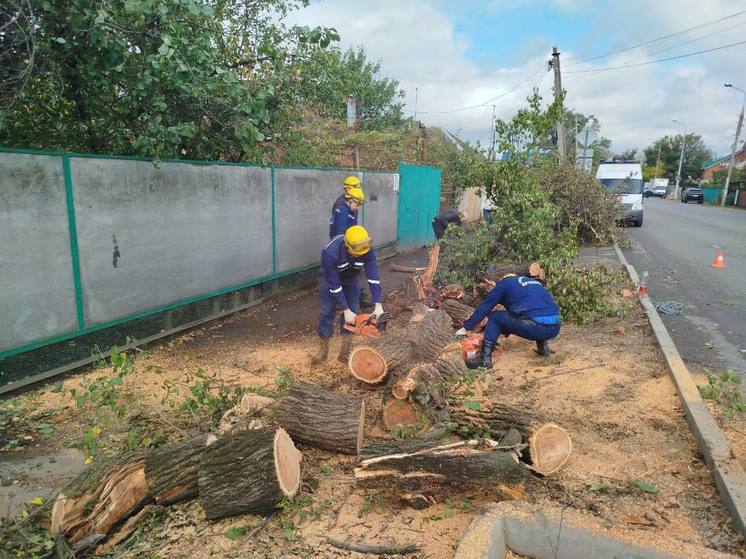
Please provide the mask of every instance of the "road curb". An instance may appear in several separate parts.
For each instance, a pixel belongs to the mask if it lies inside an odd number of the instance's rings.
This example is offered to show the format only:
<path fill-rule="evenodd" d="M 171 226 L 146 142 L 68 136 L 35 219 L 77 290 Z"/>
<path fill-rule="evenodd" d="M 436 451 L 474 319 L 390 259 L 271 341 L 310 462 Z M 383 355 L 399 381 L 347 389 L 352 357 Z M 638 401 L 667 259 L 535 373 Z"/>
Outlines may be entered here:
<path fill-rule="evenodd" d="M 728 510 L 739 532 L 746 539 L 746 475 L 740 463 L 733 453 L 724 435 L 706 405 L 661 318 L 649 297 L 645 295 L 639 297 L 664 357 L 670 375 L 675 385 L 684 409 L 687 420 L 713 477 L 723 503 Z M 639 277 L 634 267 L 628 263 L 619 246 L 615 243 L 614 248 L 619 259 L 635 284 L 639 284 Z"/>

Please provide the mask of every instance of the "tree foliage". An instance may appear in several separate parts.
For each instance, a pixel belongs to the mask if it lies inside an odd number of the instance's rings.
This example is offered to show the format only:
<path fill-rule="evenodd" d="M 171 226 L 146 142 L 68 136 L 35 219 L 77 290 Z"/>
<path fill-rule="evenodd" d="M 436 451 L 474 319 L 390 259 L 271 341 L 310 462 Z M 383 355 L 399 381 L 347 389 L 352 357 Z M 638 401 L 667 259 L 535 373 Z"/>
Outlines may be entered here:
<path fill-rule="evenodd" d="M 402 113 L 404 92 L 400 88 L 397 80 L 382 75 L 380 61 L 369 61 L 363 47 L 343 52 L 337 49 L 317 50 L 311 58 L 293 68 L 301 78 L 297 83 L 295 96 L 302 104 L 315 106 L 319 115 L 335 119 L 342 119 L 346 117 L 346 100 L 351 97 L 357 102 L 360 127 L 364 129 L 382 129 L 401 125 L 403 118 Z"/>
<path fill-rule="evenodd" d="M 684 138 L 683 133 L 672 136 L 668 135 L 660 138 L 644 150 L 646 161 L 656 163 L 658 150 L 660 146 L 660 157 L 662 173 L 657 176 L 661 178 L 667 178 L 675 182 L 680 157 L 682 142 Z M 699 176 L 703 163 L 712 157 L 712 153 L 698 134 L 690 133 L 686 135 L 684 147 L 684 155 L 682 163 L 681 182 L 685 183 L 696 180 Z"/>
<path fill-rule="evenodd" d="M 6 107 L 0 116 L 0 143 L 15 147 L 85 151 L 165 157 L 238 160 L 258 157 L 257 145 L 281 108 L 274 78 L 289 61 L 310 57 L 339 37 L 332 28 L 286 28 L 280 21 L 287 11 L 305 3 L 297 0 L 141 0 L 94 0 L 27 2 L 13 0 L 4 12 L 11 16 L 9 27 L 0 36 L 0 62 Z"/>

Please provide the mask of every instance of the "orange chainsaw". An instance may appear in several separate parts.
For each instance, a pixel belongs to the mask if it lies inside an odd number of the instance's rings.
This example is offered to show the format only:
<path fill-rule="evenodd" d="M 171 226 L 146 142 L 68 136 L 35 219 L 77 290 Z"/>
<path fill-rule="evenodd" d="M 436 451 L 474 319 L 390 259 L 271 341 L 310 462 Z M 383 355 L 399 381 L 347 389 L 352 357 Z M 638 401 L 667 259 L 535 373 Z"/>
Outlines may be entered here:
<path fill-rule="evenodd" d="M 389 316 L 388 314 L 384 313 L 377 318 L 371 314 L 358 314 L 355 321 L 355 325 L 352 325 L 345 323 L 344 328 L 354 334 L 370 337 L 376 337 L 380 336 L 382 331 L 385 331 Z"/>

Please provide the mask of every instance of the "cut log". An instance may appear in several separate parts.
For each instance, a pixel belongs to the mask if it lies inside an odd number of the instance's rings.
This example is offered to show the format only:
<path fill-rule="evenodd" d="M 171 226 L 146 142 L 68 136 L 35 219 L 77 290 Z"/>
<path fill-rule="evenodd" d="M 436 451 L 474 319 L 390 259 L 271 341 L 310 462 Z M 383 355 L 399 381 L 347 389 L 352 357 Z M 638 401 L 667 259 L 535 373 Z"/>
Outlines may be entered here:
<path fill-rule="evenodd" d="M 472 315 L 475 310 L 475 308 L 453 299 L 447 299 L 443 301 L 442 308 L 452 320 L 454 326 L 461 328 L 466 320 Z"/>
<path fill-rule="evenodd" d="M 200 434 L 188 438 L 176 444 L 163 447 L 147 454 L 145 460 L 145 477 L 151 493 L 159 505 L 169 505 L 197 497 L 198 493 L 198 480 L 197 469 L 201 455 L 208 443 L 208 435 Z"/>
<path fill-rule="evenodd" d="M 231 432 L 206 448 L 201 457 L 198 469 L 199 499 L 209 520 L 214 520 L 246 513 L 270 514 L 283 498 L 294 496 L 300 485 L 300 453 L 296 450 L 292 440 L 283 428 L 269 428 Z"/>
<path fill-rule="evenodd" d="M 529 452 L 531 459 L 531 469 L 544 476 L 549 476 L 560 470 L 566 463 L 572 453 L 572 443 L 568 433 L 556 424 L 550 423 L 541 427 L 529 437 Z"/>
<path fill-rule="evenodd" d="M 461 401 L 448 401 L 450 412 L 450 420 L 460 425 L 488 434 L 492 439 L 499 440 L 505 436 L 511 429 L 517 430 L 525 441 L 532 435 L 532 425 L 541 424 L 541 417 L 534 411 L 526 407 L 487 401 L 480 402 L 480 407 L 476 410 L 464 407 Z"/>
<path fill-rule="evenodd" d="M 357 454 L 363 442 L 365 410 L 364 400 L 360 397 L 336 393 L 311 383 L 296 380 L 289 390 L 287 395 L 280 400 L 275 410 L 275 419 L 288 433 L 294 441 L 331 451 L 350 454 Z"/>
<path fill-rule="evenodd" d="M 425 267 L 421 267 L 401 265 L 393 263 L 390 266 L 390 270 L 394 272 L 411 273 L 421 273 L 426 271 L 428 269 Z"/>
<path fill-rule="evenodd" d="M 361 449 L 358 466 L 355 470 L 356 482 L 362 485 L 371 485 L 391 483 L 409 486 L 420 484 L 447 483 L 486 485 L 492 486 L 501 483 L 511 484 L 519 482 L 527 477 L 529 470 L 518 458 L 518 449 L 494 449 L 498 445 L 493 441 L 473 441 L 442 442 L 408 440 L 406 441 L 373 441 L 368 443 Z"/>
<path fill-rule="evenodd" d="M 419 322 L 424 319 L 426 315 L 435 311 L 420 301 L 417 301 L 414 305 L 412 309 L 412 314 L 409 321 L 411 323 Z"/>
<path fill-rule="evenodd" d="M 432 397 L 436 390 L 441 397 L 444 386 L 442 381 L 452 375 L 459 377 L 465 376 L 469 371 L 459 353 L 456 345 L 455 351 L 443 353 L 431 363 L 421 363 L 412 368 L 401 378 L 392 384 L 392 395 L 396 398 L 402 400 L 406 399 L 418 390 L 426 390 Z"/>
<path fill-rule="evenodd" d="M 364 345 L 353 348 L 348 361 L 348 367 L 352 375 L 366 384 L 377 384 L 385 380 L 389 371 L 400 367 L 404 364 L 410 362 L 414 353 L 414 348 L 408 337 L 406 330 L 393 333 L 388 333 L 376 339 L 366 340 Z"/>
<path fill-rule="evenodd" d="M 379 338 L 365 342 L 352 350 L 348 363 L 349 369 L 354 377 L 369 384 L 381 383 L 391 372 L 402 374 L 418 363 L 433 360 L 450 343 L 454 340 L 450 317 L 443 311 L 428 312 L 420 322 L 411 323 L 405 328 L 396 332 L 387 333 Z"/>
<path fill-rule="evenodd" d="M 430 254 L 428 265 L 426 271 L 420 276 L 422 289 L 426 291 L 432 284 L 439 262 L 440 244 L 436 243 L 433 247 Z"/>
<path fill-rule="evenodd" d="M 123 464 L 105 460 L 85 471 L 68 486 L 63 493 L 59 493 L 52 507 L 50 532 L 64 534 L 70 543 L 74 544 L 95 535 L 99 540 L 106 536 L 114 526 L 136 513 L 151 499 L 145 478 L 144 467 L 144 459 Z"/>

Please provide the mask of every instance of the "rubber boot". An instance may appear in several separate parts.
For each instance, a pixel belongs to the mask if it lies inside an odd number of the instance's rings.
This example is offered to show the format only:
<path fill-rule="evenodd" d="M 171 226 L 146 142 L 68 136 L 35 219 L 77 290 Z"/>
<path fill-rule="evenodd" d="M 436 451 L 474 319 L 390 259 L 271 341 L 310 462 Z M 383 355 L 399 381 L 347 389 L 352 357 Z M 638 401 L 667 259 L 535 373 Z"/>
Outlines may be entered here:
<path fill-rule="evenodd" d="M 541 341 L 536 341 L 537 348 L 537 352 L 539 356 L 548 356 L 556 353 L 550 349 L 547 340 Z"/>
<path fill-rule="evenodd" d="M 319 338 L 320 342 L 319 350 L 316 354 L 311 357 L 311 365 L 314 366 L 319 365 L 324 362 L 325 362 L 328 356 L 329 346 L 329 338 Z"/>
<path fill-rule="evenodd" d="M 492 368 L 492 352 L 497 344 L 488 342 L 483 342 L 480 355 L 466 360 L 467 367 L 471 369 L 484 368 Z"/>
<path fill-rule="evenodd" d="M 346 365 L 348 362 L 352 346 L 352 335 L 342 335 L 342 342 L 337 360 L 341 363 Z"/>

